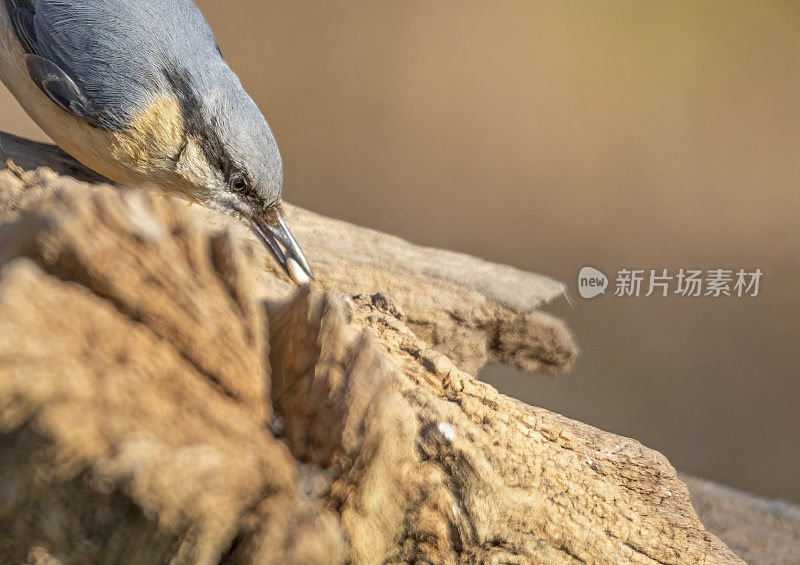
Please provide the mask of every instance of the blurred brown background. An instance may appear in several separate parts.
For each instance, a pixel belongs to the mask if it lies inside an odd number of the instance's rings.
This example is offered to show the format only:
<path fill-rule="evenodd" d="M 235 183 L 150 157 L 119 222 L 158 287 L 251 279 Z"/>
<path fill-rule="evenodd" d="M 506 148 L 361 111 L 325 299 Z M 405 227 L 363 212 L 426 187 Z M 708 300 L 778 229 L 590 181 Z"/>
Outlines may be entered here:
<path fill-rule="evenodd" d="M 660 2 L 432 2 L 204 0 L 198 2 L 215 30 L 224 55 L 268 117 L 285 155 L 287 199 L 316 211 L 395 233 L 418 243 L 455 249 L 552 276 L 570 284 L 575 308 L 562 303 L 549 308 L 568 321 L 583 350 L 574 372 L 559 379 L 518 374 L 505 368 L 487 368 L 485 378 L 510 395 L 638 440 L 665 453 L 677 468 L 765 495 L 800 501 L 800 380 L 797 367 L 800 311 L 798 221 L 800 209 L 800 6 L 797 2 L 691 1 Z M 765 272 L 759 298 L 615 298 L 611 292 L 590 302 L 576 297 L 577 270 L 590 263 L 612 276 L 619 268 L 760 268 Z M 5 91 L 0 92 L 0 128 L 46 140 Z"/>

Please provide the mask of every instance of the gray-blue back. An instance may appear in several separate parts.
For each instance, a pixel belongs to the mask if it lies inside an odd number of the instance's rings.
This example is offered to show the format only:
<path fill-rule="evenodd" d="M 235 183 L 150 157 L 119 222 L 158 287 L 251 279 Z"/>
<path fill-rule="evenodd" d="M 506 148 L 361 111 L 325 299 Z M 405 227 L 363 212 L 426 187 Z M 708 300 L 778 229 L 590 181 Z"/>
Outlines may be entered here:
<path fill-rule="evenodd" d="M 169 75 L 191 76 L 198 91 L 236 78 L 223 61 L 211 31 L 200 11 L 191 0 L 4 0 L 21 41 L 28 52 L 53 62 L 64 71 L 84 94 L 99 123 L 111 129 L 119 129 L 128 123 L 132 112 L 142 108 L 155 94 L 171 92 Z"/>

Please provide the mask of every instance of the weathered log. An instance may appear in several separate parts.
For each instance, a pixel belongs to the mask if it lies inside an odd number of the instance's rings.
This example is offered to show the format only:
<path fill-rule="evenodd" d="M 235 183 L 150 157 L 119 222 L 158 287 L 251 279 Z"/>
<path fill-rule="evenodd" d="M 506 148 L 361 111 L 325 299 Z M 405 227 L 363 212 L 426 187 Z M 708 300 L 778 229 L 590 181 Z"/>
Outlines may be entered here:
<path fill-rule="evenodd" d="M 286 205 L 288 221 L 313 265 L 323 289 L 343 291 L 353 295 L 368 294 L 380 289 L 392 295 L 403 311 L 406 323 L 436 348 L 447 354 L 463 369 L 474 372 L 488 362 L 497 362 L 516 366 L 527 371 L 543 370 L 558 373 L 568 370 L 576 356 L 576 347 L 563 322 L 536 309 L 563 294 L 563 285 L 547 277 L 484 261 L 462 254 L 413 245 L 399 238 L 312 213 L 298 207 Z M 59 173 L 90 182 L 98 182 L 98 176 L 54 146 L 33 142 L 0 132 L 0 144 L 5 158 L 26 169 L 44 165 Z M 208 222 L 233 223 L 222 215 L 200 209 Z M 285 278 L 272 261 L 264 259 L 263 263 L 269 275 Z M 250 238 L 240 227 L 239 237 Z M 293 287 L 286 285 L 286 293 Z"/>
<path fill-rule="evenodd" d="M 34 560 L 216 563 L 401 563 L 739 563 L 722 541 L 706 531 L 693 511 L 685 486 L 663 456 L 637 443 L 505 397 L 461 368 L 408 325 L 409 309 L 382 286 L 354 288 L 323 265 L 320 284 L 298 291 L 267 271 L 260 247 L 233 223 L 220 229 L 203 210 L 138 190 L 91 187 L 42 171 L 22 178 L 0 171 L 0 195 L 15 207 L 0 225 L 0 472 L 0 562 Z M 484 303 L 513 312 L 521 306 L 473 281 L 470 288 Z M 455 295 L 467 291 L 446 279 L 440 283 Z M 423 273 L 422 292 L 438 284 Z"/>

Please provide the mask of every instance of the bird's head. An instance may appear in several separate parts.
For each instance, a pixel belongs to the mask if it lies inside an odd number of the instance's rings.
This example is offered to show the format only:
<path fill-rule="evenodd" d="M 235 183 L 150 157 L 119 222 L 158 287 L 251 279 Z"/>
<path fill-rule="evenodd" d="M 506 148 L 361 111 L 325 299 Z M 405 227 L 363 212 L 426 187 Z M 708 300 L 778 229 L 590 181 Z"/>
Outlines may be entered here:
<path fill-rule="evenodd" d="M 265 119 L 252 99 L 240 88 L 233 88 L 221 95 L 207 95 L 193 100 L 183 112 L 185 139 L 175 160 L 175 169 L 192 196 L 208 207 L 242 218 L 246 221 L 279 263 L 297 283 L 314 278 L 308 262 L 282 217 L 281 202 L 283 174 L 281 157 L 274 137 Z"/>

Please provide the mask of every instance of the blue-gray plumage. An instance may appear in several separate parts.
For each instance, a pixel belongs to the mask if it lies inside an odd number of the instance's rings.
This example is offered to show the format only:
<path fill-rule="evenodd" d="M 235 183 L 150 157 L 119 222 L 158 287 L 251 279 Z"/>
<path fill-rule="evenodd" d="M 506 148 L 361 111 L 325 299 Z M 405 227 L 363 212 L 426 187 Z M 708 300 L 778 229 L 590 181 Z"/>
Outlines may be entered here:
<path fill-rule="evenodd" d="M 280 216 L 282 166 L 277 144 L 264 117 L 225 61 L 202 14 L 191 0 L 2 0 L 5 14 L 0 13 L 0 45 L 5 55 L 0 61 L 0 77 L 38 124 L 63 148 L 86 165 L 121 183 L 153 183 L 189 196 L 210 207 L 245 218 L 284 267 L 291 268 L 292 259 L 311 277 L 310 268 Z M 31 84 L 44 96 L 32 94 Z"/>

